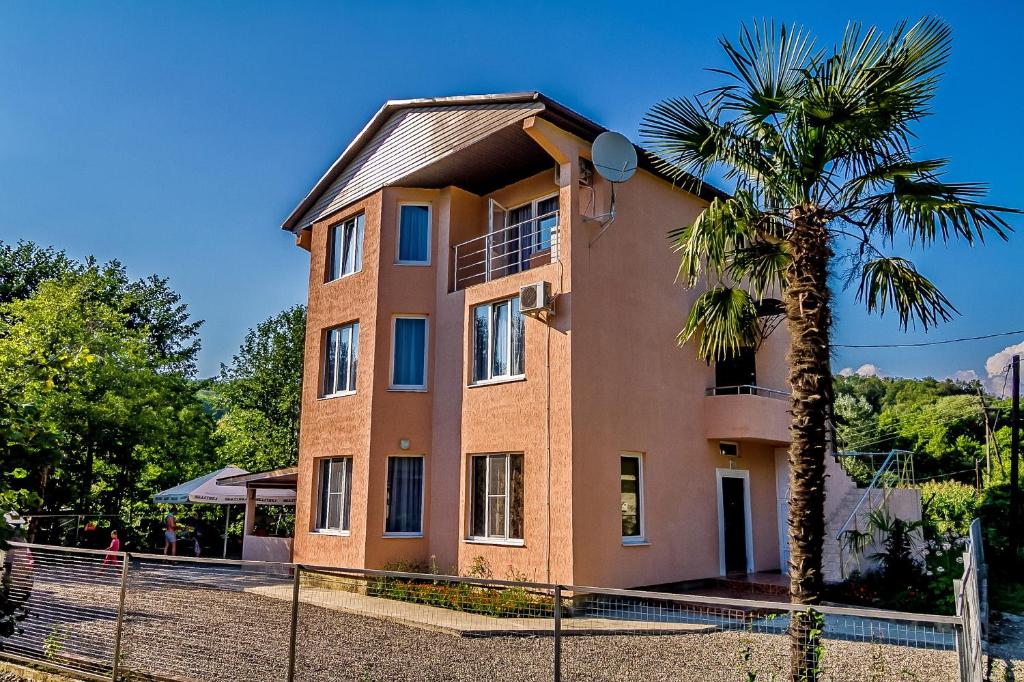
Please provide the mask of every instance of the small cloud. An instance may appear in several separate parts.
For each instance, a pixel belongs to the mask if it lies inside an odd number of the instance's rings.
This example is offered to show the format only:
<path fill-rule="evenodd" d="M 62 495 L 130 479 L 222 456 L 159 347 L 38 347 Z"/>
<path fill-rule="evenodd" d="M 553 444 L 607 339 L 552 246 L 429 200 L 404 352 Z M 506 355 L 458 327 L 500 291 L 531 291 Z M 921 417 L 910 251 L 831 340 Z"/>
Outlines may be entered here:
<path fill-rule="evenodd" d="M 849 367 L 840 370 L 838 375 L 845 377 L 855 376 L 866 377 L 884 377 L 885 375 L 878 366 L 869 363 L 861 366 L 855 370 Z"/>
<path fill-rule="evenodd" d="M 1007 374 L 1007 368 L 1011 361 L 1013 355 L 1017 354 L 1024 355 L 1024 342 L 1007 347 L 989 357 L 984 364 L 987 375 L 986 386 L 992 393 L 1004 397 L 1009 394 L 1009 381 L 1005 381 Z"/>
<path fill-rule="evenodd" d="M 953 373 L 949 378 L 957 382 L 964 383 L 968 383 L 979 380 L 980 378 L 976 371 L 972 369 L 967 369 L 965 370 L 959 370 Z"/>
<path fill-rule="evenodd" d="M 885 376 L 879 367 L 873 364 L 868 363 L 861 366 L 856 370 L 856 375 L 863 377 L 881 377 Z"/>

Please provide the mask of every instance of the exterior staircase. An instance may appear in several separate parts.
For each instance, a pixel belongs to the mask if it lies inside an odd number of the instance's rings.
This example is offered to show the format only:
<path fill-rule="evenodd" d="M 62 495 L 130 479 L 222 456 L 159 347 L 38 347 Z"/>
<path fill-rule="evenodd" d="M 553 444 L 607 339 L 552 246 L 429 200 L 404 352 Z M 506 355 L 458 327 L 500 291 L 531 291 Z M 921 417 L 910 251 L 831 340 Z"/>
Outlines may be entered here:
<path fill-rule="evenodd" d="M 868 529 L 868 515 L 875 510 L 884 508 L 889 515 L 910 521 L 919 520 L 922 514 L 920 490 L 913 486 L 912 467 L 908 466 L 908 453 L 893 451 L 888 454 L 871 484 L 865 488 L 858 488 L 855 482 L 836 461 L 829 461 L 826 489 L 826 539 L 823 549 L 823 570 L 825 582 L 843 582 L 852 572 L 872 569 L 875 563 L 868 557 L 881 549 L 877 539 L 857 556 L 843 547 L 843 533 L 848 530 L 864 531 Z M 843 456 L 860 456 L 867 453 L 844 453 Z M 871 453 L 878 457 L 880 453 Z"/>

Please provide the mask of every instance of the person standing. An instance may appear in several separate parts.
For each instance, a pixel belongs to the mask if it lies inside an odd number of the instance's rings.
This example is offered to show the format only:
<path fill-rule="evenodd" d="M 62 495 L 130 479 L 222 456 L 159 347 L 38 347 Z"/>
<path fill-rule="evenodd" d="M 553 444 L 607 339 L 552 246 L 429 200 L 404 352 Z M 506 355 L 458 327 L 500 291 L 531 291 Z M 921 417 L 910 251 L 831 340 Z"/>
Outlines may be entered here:
<path fill-rule="evenodd" d="M 117 566 L 118 562 L 117 554 L 120 550 L 120 542 L 117 530 L 111 530 L 111 541 L 107 549 L 108 554 L 104 558 L 102 565 L 104 568 L 109 565 Z"/>
<path fill-rule="evenodd" d="M 176 520 L 172 509 L 165 517 L 165 529 L 164 533 L 165 539 L 164 555 L 169 555 L 174 556 L 176 553 Z"/>

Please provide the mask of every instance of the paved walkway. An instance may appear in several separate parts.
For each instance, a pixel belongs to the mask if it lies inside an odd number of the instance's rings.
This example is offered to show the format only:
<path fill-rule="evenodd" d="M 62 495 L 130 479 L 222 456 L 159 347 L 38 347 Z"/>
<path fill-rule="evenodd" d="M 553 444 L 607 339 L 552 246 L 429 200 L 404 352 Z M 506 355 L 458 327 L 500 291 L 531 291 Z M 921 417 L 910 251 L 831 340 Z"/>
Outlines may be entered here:
<path fill-rule="evenodd" d="M 552 636 L 554 623 L 552 618 L 502 618 L 371 596 L 342 590 L 319 587 L 302 587 L 299 594 L 300 603 L 306 603 L 324 608 L 384 619 L 404 625 L 467 637 L 519 635 Z M 665 622 L 585 617 L 562 619 L 561 624 L 563 634 L 583 635 L 614 634 L 681 634 L 706 633 L 717 631 L 718 626 L 680 622 Z M 269 585 L 244 588 L 246 592 L 286 601 L 292 598 L 292 585 Z"/>

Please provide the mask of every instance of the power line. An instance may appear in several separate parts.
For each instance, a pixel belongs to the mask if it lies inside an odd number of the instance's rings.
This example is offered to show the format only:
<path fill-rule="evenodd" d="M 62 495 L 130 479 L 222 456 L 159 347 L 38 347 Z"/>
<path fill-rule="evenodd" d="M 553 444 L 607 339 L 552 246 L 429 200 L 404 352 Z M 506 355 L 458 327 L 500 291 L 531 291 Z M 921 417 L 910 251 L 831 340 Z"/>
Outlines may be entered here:
<path fill-rule="evenodd" d="M 920 347 L 949 344 L 1007 336 L 1024 333 L 1024 329 L 1018 330 L 968 337 L 926 342 L 887 344 L 832 344 L 832 347 L 841 348 L 891 348 Z"/>

